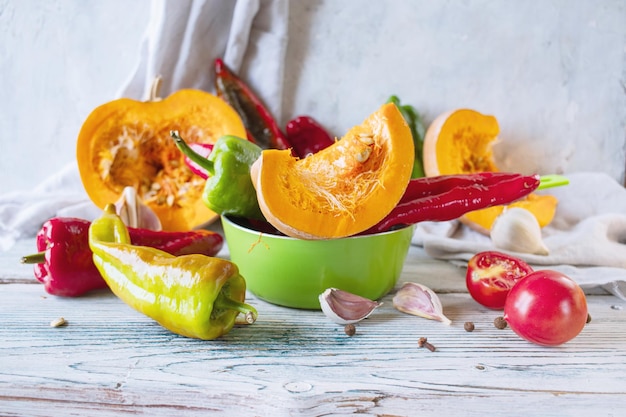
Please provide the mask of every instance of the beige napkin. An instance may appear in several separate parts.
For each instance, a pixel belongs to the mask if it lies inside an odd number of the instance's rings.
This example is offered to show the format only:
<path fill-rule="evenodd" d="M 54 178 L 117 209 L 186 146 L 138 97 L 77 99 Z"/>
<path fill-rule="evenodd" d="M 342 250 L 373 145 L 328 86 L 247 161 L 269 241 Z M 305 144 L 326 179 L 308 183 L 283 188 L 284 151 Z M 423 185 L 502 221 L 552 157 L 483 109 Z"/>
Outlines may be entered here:
<path fill-rule="evenodd" d="M 553 222 L 542 230 L 544 242 L 549 250 L 549 255 L 544 256 L 505 251 L 495 248 L 489 237 L 472 230 L 458 221 L 442 222 L 425 222 L 418 225 L 412 243 L 423 247 L 426 253 L 434 258 L 450 260 L 463 266 L 475 253 L 488 250 L 497 250 L 509 253 L 523 259 L 537 269 L 554 269 L 565 273 L 586 288 L 600 287 L 626 300 L 626 189 L 604 173 L 589 172 L 568 174 L 570 185 L 537 192 L 551 194 L 558 198 L 559 202 Z"/>
<path fill-rule="evenodd" d="M 243 77 L 265 102 L 273 114 L 280 115 L 281 108 L 284 64 L 287 42 L 288 0 L 153 0 L 147 29 L 141 43 L 136 66 L 120 90 L 118 96 L 141 100 L 147 98 L 154 78 L 159 74 L 163 80 L 161 95 L 166 96 L 180 88 L 196 88 L 214 92 L 214 59 L 221 57 L 228 66 Z M 88 198 L 80 179 L 76 162 L 71 162 L 61 170 L 45 179 L 33 190 L 21 191 L 0 195 L 0 250 L 8 250 L 20 239 L 34 237 L 45 221 L 54 216 L 76 217 L 92 220 L 101 213 Z"/>

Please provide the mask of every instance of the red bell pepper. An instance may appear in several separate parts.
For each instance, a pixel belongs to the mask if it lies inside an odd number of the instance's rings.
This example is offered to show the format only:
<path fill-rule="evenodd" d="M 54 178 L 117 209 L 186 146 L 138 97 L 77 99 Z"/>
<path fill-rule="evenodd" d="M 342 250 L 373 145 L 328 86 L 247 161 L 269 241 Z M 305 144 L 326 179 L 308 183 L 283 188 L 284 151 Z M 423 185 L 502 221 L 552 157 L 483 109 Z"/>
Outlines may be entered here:
<path fill-rule="evenodd" d="M 106 283 L 94 264 L 92 254 L 88 242 L 88 230 L 91 222 L 82 219 L 58 217 L 46 221 L 36 236 L 37 253 L 22 258 L 22 263 L 34 264 L 34 276 L 43 283 L 46 291 L 54 295 L 72 297 L 79 296 L 96 289 L 108 288 Z M 223 246 L 223 238 L 220 234 L 206 230 L 197 230 L 182 232 L 167 232 L 133 228 L 128 228 L 132 244 L 157 248 L 176 256 L 195 253 L 215 256 Z"/>
<path fill-rule="evenodd" d="M 292 153 L 296 156 L 302 158 L 315 153 L 335 143 L 334 138 L 315 120 L 309 116 L 299 116 L 287 123 L 286 128 L 287 139 L 292 146 Z"/>

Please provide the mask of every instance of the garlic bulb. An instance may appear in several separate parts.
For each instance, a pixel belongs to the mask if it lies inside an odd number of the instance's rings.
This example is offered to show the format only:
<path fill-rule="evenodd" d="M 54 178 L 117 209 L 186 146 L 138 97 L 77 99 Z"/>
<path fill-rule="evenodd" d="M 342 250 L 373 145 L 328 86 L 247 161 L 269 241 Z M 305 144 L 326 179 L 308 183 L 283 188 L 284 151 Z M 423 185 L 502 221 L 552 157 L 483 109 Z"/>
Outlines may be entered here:
<path fill-rule="evenodd" d="M 320 305 L 324 314 L 335 323 L 340 324 L 350 324 L 358 322 L 368 317 L 374 310 L 383 304 L 342 290 L 334 288 L 327 288 L 319 297 Z"/>
<path fill-rule="evenodd" d="M 507 209 L 497 218 L 492 226 L 490 233 L 491 239 L 495 247 L 500 249 L 523 253 L 542 255 L 548 255 L 549 251 L 543 242 L 541 228 L 535 216 L 528 210 L 518 207 L 512 207 Z"/>
<path fill-rule="evenodd" d="M 140 228 L 158 231 L 162 229 L 161 223 L 159 219 L 152 209 L 151 209 L 141 201 L 134 187 L 127 186 L 124 189 L 121 196 L 115 204 L 117 214 L 118 214 L 126 226 L 136 228 Z"/>

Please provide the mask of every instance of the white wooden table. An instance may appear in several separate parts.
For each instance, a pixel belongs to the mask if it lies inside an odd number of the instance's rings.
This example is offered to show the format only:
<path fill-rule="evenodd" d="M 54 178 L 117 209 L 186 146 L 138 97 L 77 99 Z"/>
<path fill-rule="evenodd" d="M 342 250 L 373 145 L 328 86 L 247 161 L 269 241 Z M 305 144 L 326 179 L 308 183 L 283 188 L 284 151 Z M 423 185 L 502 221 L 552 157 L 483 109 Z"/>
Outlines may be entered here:
<path fill-rule="evenodd" d="M 235 327 L 228 335 L 216 341 L 199 341 L 176 336 L 133 310 L 106 291 L 79 298 L 61 298 L 48 295 L 32 275 L 32 266 L 19 265 L 19 256 L 33 252 L 35 242 L 23 241 L 9 252 L 0 253 L 0 416 L 117 416 L 136 413 L 152 416 L 330 416 L 355 414 L 370 416 L 592 416 L 626 416 L 626 303 L 614 296 L 601 294 L 587 296 L 592 320 L 578 337 L 561 347 L 540 347 L 519 339 L 510 329 L 496 330 L 492 321 L 501 313 L 480 307 L 465 291 L 463 269 L 426 257 L 419 248 L 411 248 L 401 280 L 421 282 L 439 293 L 447 316 L 453 320 L 451 326 L 401 313 L 392 308 L 391 293 L 372 317 L 358 324 L 356 335 L 349 337 L 319 311 L 302 311 L 275 306 L 249 296 L 260 315 L 254 325 Z M 435 352 L 417 346 L 418 338 L 424 336 L 438 348 Z M 50 328 L 50 321 L 62 316 L 69 322 L 66 327 Z M 475 332 L 466 332 L 462 325 L 467 321 L 475 322 Z"/>

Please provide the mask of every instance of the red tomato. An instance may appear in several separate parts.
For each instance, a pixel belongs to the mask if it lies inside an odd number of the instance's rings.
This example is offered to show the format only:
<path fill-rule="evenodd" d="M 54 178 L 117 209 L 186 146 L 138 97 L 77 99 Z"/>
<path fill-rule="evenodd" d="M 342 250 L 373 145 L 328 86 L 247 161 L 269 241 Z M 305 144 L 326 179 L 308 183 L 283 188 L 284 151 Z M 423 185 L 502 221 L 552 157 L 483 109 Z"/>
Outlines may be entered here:
<path fill-rule="evenodd" d="M 466 276 L 466 286 L 471 296 L 479 303 L 491 309 L 503 309 L 509 292 L 516 282 L 533 271 L 531 267 L 522 260 L 500 252 L 492 251 L 486 251 L 474 255 L 469 261 Z"/>
<path fill-rule="evenodd" d="M 583 291 L 579 285 L 567 276 L 559 272 L 550 270 L 540 270 L 528 275 L 517 283 L 510 292 L 506 300 L 503 316 L 511 328 L 521 337 L 528 341 L 541 345 L 550 346 L 563 344 L 577 336 L 585 326 L 588 314 L 586 299 Z"/>

